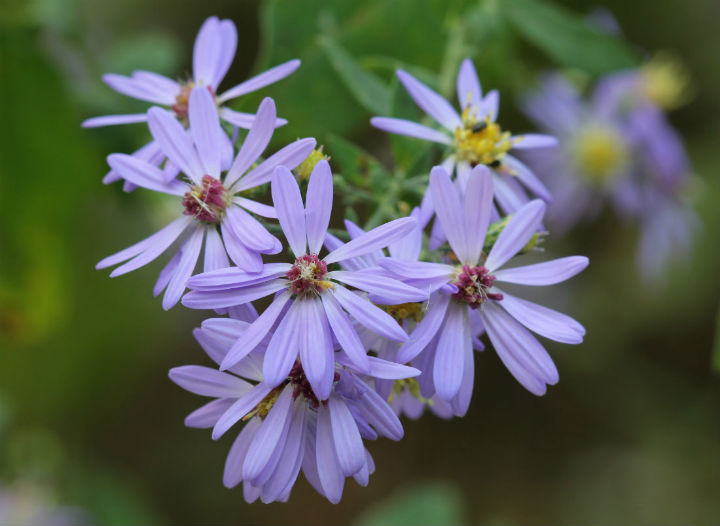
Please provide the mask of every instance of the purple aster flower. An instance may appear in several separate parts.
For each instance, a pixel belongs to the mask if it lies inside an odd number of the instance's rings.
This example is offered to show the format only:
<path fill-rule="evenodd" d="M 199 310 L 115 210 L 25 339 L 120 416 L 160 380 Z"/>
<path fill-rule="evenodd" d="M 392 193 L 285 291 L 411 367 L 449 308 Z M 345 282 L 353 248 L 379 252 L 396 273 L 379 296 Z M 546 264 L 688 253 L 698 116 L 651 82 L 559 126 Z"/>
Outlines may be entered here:
<path fill-rule="evenodd" d="M 263 367 L 264 382 L 273 387 L 279 385 L 287 376 L 298 358 L 318 399 L 327 399 L 333 385 L 335 356 L 333 349 L 333 337 L 337 340 L 345 357 L 361 372 L 369 373 L 369 359 L 353 325 L 351 319 L 393 341 L 406 341 L 407 335 L 391 316 L 367 299 L 365 294 L 378 295 L 395 303 L 423 301 L 428 294 L 373 270 L 332 270 L 332 265 L 376 251 L 408 233 L 416 224 L 415 218 L 402 218 L 380 226 L 321 257 L 319 255 L 326 237 L 332 207 L 333 189 L 329 164 L 324 160 L 317 163 L 310 177 L 304 207 L 298 183 L 286 167 L 276 168 L 271 188 L 278 219 L 295 259 L 293 263 L 267 263 L 259 274 L 252 274 L 237 268 L 220 269 L 193 277 L 188 283 L 192 291 L 183 298 L 183 304 L 191 308 L 225 308 L 250 302 L 274 294 L 273 301 L 262 314 L 234 344 L 222 364 L 223 369 L 231 367 L 256 348 L 274 324 L 278 323 L 265 355 Z"/>
<path fill-rule="evenodd" d="M 455 173 L 460 188 L 464 190 L 470 172 L 474 166 L 483 165 L 492 168 L 495 197 L 498 205 L 507 214 L 516 211 L 529 200 L 526 190 L 548 202 L 551 198 L 550 193 L 529 168 L 508 153 L 512 150 L 520 150 L 552 147 L 558 143 L 553 136 L 535 134 L 515 135 L 503 130 L 496 121 L 499 107 L 499 93 L 494 89 L 484 96 L 474 66 L 468 58 L 462 62 L 457 79 L 457 91 L 460 108 L 459 114 L 448 101 L 406 72 L 398 69 L 397 76 L 417 105 L 443 127 L 441 131 L 407 120 L 384 117 L 373 117 L 370 123 L 377 128 L 390 132 L 427 140 L 448 146 L 448 153 L 442 165 L 449 174 Z M 422 222 L 426 223 L 432 214 L 432 200 L 427 193 L 422 204 Z"/>
<path fill-rule="evenodd" d="M 300 64 L 300 60 L 291 60 L 247 80 L 220 94 L 216 93 L 234 58 L 237 42 L 237 30 L 231 19 L 220 20 L 216 17 L 210 17 L 202 24 L 195 41 L 193 55 L 193 76 L 181 83 L 156 73 L 145 71 L 134 71 L 130 77 L 114 74 L 103 75 L 103 81 L 116 91 L 128 96 L 170 109 L 175 117 L 182 123 L 188 122 L 190 92 L 197 86 L 205 87 L 215 103 L 215 109 L 223 120 L 236 127 L 250 129 L 255 119 L 255 115 L 235 111 L 223 105 L 228 101 L 267 86 L 284 78 L 296 70 Z M 116 115 L 91 118 L 83 122 L 83 127 L 94 127 L 143 122 L 148 121 L 149 113 Z M 158 141 L 152 141 L 134 153 L 133 156 L 158 166 L 166 159 Z M 232 157 L 232 148 L 229 138 L 221 137 L 225 159 L 229 163 Z M 103 182 L 110 183 L 121 180 L 120 174 L 113 170 L 106 175 Z M 169 165 L 165 171 L 166 181 L 172 180 L 177 174 L 177 167 Z M 274 126 L 281 126 L 287 122 L 282 119 L 275 119 Z M 126 184 L 127 191 L 135 187 Z"/>
<path fill-rule="evenodd" d="M 154 289 L 155 296 L 165 290 L 162 308 L 169 309 L 178 302 L 195 267 L 205 239 L 204 271 L 208 271 L 229 266 L 228 256 L 237 266 L 250 272 L 259 272 L 262 268 L 261 254 L 277 254 L 283 247 L 251 213 L 266 217 L 276 217 L 274 209 L 243 196 L 242 192 L 268 182 L 275 168 L 280 165 L 294 167 L 305 159 L 315 146 L 315 139 L 301 139 L 285 147 L 255 167 L 253 165 L 269 143 L 273 132 L 276 115 L 274 102 L 268 97 L 260 104 L 256 118 L 230 169 L 225 173 L 221 167 L 221 141 L 217 140 L 223 134 L 211 95 L 203 87 L 195 87 L 189 96 L 189 132 L 166 110 L 154 107 L 149 110 L 149 125 L 154 138 L 163 152 L 187 177 L 187 183 L 177 178 L 167 183 L 160 169 L 149 162 L 129 155 L 113 154 L 108 157 L 109 165 L 125 179 L 138 186 L 178 197 L 181 201 L 177 219 L 148 238 L 99 262 L 96 268 L 100 269 L 123 263 L 110 274 L 114 277 L 135 270 L 154 260 L 180 239 L 180 247 L 160 274 Z"/>
<path fill-rule="evenodd" d="M 341 499 L 345 478 L 351 476 L 364 487 L 374 470 L 374 462 L 362 440 L 373 440 L 381 435 L 399 441 L 403 435 L 402 425 L 386 401 L 373 390 L 371 380 L 360 375 L 349 362 L 334 365 L 332 387 L 326 399 L 319 399 L 311 387 L 299 361 L 295 361 L 287 375 L 278 385 L 272 386 L 263 382 L 263 355 L 274 336 L 268 334 L 255 350 L 225 372 L 202 366 L 177 367 L 170 371 L 170 378 L 187 391 L 214 399 L 189 415 L 185 422 L 188 427 L 213 428 L 213 439 L 218 438 L 240 421 L 245 422 L 227 457 L 223 478 L 224 485 L 230 489 L 242 482 L 245 500 L 252 502 L 259 498 L 264 502 L 287 501 L 301 468 L 306 478 L 317 491 L 335 504 Z M 247 322 L 226 318 L 207 322 L 193 333 L 212 360 L 220 365 L 237 338 L 241 338 L 250 326 Z M 371 375 L 392 379 L 406 378 L 420 373 L 412 368 L 370 357 Z"/>
<path fill-rule="evenodd" d="M 544 394 L 547 384 L 555 384 L 558 380 L 557 369 L 542 345 L 530 334 L 529 329 L 540 335 L 560 342 L 576 344 L 582 341 L 585 331 L 581 325 L 566 315 L 508 294 L 498 288 L 495 282 L 531 285 L 548 285 L 564 281 L 584 269 L 588 263 L 587 258 L 576 256 L 525 266 L 505 269 L 501 268 L 531 240 L 542 220 L 545 206 L 541 200 L 533 200 L 512 215 L 487 256 L 482 252 L 491 214 L 493 181 L 489 170 L 482 166 L 475 167 L 468 178 L 465 194 L 461 195 L 443 168 L 438 166 L 431 171 L 430 185 L 435 211 L 459 264 L 453 265 L 438 263 L 402 261 L 388 258 L 378 263 L 396 275 L 416 280 L 425 280 L 432 292 L 428 309 L 408 340 L 399 349 L 396 360 L 404 364 L 425 352 L 433 353 L 432 368 L 421 368 L 425 374 L 432 375 L 435 391 L 440 399 L 456 404 L 460 408 L 468 403 L 473 383 L 463 378 L 471 377 L 473 360 L 473 317 L 478 317 L 501 360 L 520 383 L 536 395 Z"/>

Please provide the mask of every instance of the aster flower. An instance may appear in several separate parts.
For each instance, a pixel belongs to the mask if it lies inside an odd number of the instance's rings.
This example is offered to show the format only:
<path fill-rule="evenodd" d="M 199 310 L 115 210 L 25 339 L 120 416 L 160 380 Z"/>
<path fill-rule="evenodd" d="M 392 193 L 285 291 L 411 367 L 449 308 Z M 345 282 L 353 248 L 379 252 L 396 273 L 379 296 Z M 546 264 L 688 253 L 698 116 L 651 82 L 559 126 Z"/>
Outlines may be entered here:
<path fill-rule="evenodd" d="M 375 117 L 370 120 L 372 125 L 385 131 L 427 140 L 448 146 L 448 153 L 442 165 L 449 174 L 455 173 L 460 188 L 464 189 L 470 172 L 474 166 L 485 165 L 492 169 L 495 196 L 498 206 L 507 214 L 514 212 L 529 200 L 526 190 L 548 202 L 551 198 L 550 193 L 529 168 L 510 155 L 509 151 L 552 147 L 558 143 L 553 136 L 535 134 L 515 135 L 503 130 L 496 121 L 499 107 L 499 93 L 494 89 L 484 96 L 473 63 L 465 58 L 460 67 L 457 80 L 457 90 L 460 113 L 455 110 L 449 102 L 405 71 L 397 70 L 397 76 L 417 105 L 445 129 L 440 131 L 417 123 L 397 118 Z M 432 214 L 432 200 L 427 194 L 422 205 L 424 223 Z"/>
<path fill-rule="evenodd" d="M 273 387 L 264 383 L 262 371 L 263 355 L 272 336 L 268 335 L 255 350 L 224 373 L 210 367 L 192 366 L 177 367 L 170 371 L 170 378 L 187 391 L 214 399 L 189 415 L 185 422 L 188 427 L 213 428 L 213 438 L 217 439 L 240 421 L 245 422 L 227 457 L 223 478 L 224 485 L 230 489 L 242 482 L 244 497 L 250 503 L 260 498 L 262 502 L 287 501 L 301 468 L 306 478 L 317 491 L 335 504 L 341 499 L 345 478 L 351 476 L 364 487 L 374 470 L 373 460 L 362 440 L 374 440 L 380 435 L 399 441 L 403 435 L 402 425 L 386 402 L 372 388 L 371 379 L 362 376 L 348 363 L 334 365 L 332 388 L 327 398 L 318 400 L 297 360 L 281 383 Z M 242 338 L 248 327 L 248 322 L 227 318 L 204 323 L 203 327 L 194 331 L 195 337 L 213 361 L 220 364 L 237 338 Z M 419 374 L 416 369 L 370 357 L 371 374 L 390 379 L 405 378 Z"/>
<path fill-rule="evenodd" d="M 508 294 L 497 287 L 495 282 L 531 285 L 550 285 L 572 277 L 587 266 L 588 258 L 576 256 L 526 266 L 503 269 L 504 265 L 528 243 L 539 227 L 545 208 L 543 201 L 533 200 L 512 215 L 487 255 L 482 252 L 490 219 L 492 200 L 492 177 L 487 167 L 477 166 L 469 176 L 465 194 L 461 196 L 442 167 L 433 167 L 430 178 L 430 187 L 436 213 L 459 264 L 455 265 L 385 259 L 378 263 L 396 275 L 427 282 L 433 292 L 427 312 L 397 354 L 397 362 L 406 363 L 424 352 L 434 353 L 431 373 L 429 368 L 422 369 L 424 374 L 432 374 L 435 390 L 440 399 L 451 402 L 459 397 L 469 400 L 470 394 L 462 389 L 472 385 L 462 379 L 472 372 L 473 355 L 472 317 L 478 316 L 498 355 L 508 369 L 524 387 L 537 395 L 545 394 L 546 385 L 558 382 L 558 373 L 549 355 L 528 330 L 559 342 L 576 344 L 582 341 L 585 331 L 581 325 L 566 315 Z"/>
<path fill-rule="evenodd" d="M 163 308 L 169 309 L 178 302 L 195 267 L 205 239 L 204 271 L 208 271 L 229 266 L 228 256 L 237 266 L 250 272 L 259 272 L 262 268 L 261 254 L 277 254 L 283 247 L 251 213 L 266 217 L 275 217 L 274 208 L 242 196 L 243 192 L 268 182 L 276 166 L 283 165 L 295 167 L 314 149 L 315 139 L 301 139 L 285 147 L 255 167 L 253 165 L 269 143 L 273 132 L 276 115 L 274 102 L 269 98 L 264 99 L 259 107 L 256 119 L 229 170 L 225 174 L 221 167 L 221 142 L 217 139 L 223 134 L 211 95 L 201 87 L 195 87 L 189 97 L 189 134 L 167 110 L 156 108 L 149 109 L 149 125 L 155 140 L 173 164 L 177 165 L 187 177 L 187 182 L 176 179 L 167 183 L 159 169 L 148 162 L 129 155 L 115 154 L 108 156 L 110 166 L 133 184 L 158 192 L 180 197 L 182 206 L 177 219 L 148 238 L 99 262 L 96 268 L 100 269 L 126 262 L 111 272 L 111 277 L 119 276 L 148 264 L 164 252 L 177 240 L 181 240 L 180 247 L 160 274 L 153 293 L 158 296 L 164 289 Z"/>
<path fill-rule="evenodd" d="M 180 122 L 187 124 L 190 92 L 197 86 L 203 86 L 212 97 L 216 111 L 224 121 L 236 127 L 250 129 L 255 119 L 255 115 L 235 111 L 223 105 L 229 101 L 267 86 L 289 75 L 299 67 L 300 60 L 291 60 L 247 80 L 218 95 L 217 91 L 233 60 L 237 44 L 237 31 L 233 21 L 226 19 L 220 20 L 216 17 L 210 17 L 202 24 L 195 41 L 193 55 L 193 76 L 185 82 L 178 82 L 157 73 L 145 71 L 134 71 L 130 77 L 114 74 L 105 74 L 103 79 L 112 89 L 127 96 L 168 108 Z M 144 122 L 149 118 L 148 112 L 139 114 L 115 115 L 91 118 L 83 122 L 83 127 L 95 127 Z M 159 167 L 165 159 L 161 146 L 154 140 L 132 154 Z M 227 163 L 232 159 L 232 146 L 227 136 L 221 136 L 222 152 Z M 177 167 L 170 165 L 165 171 L 165 180 L 170 182 L 177 174 Z M 106 175 L 104 182 L 111 183 L 121 179 L 120 174 L 113 170 Z M 275 127 L 287 123 L 282 119 L 275 119 Z M 130 184 L 126 189 L 135 188 Z"/>
<path fill-rule="evenodd" d="M 279 385 L 288 375 L 298 357 L 310 384 L 318 399 L 327 399 L 333 384 L 334 365 L 333 338 L 337 340 L 345 357 L 361 372 L 369 373 L 369 359 L 353 325 L 351 319 L 393 341 L 404 341 L 408 336 L 391 316 L 367 299 L 364 293 L 381 296 L 395 303 L 425 300 L 427 294 L 379 272 L 368 271 L 330 270 L 329 266 L 376 251 L 408 233 L 416 224 L 415 218 L 401 218 L 378 227 L 320 258 L 319 254 L 326 236 L 332 207 L 332 176 L 328 162 L 322 159 L 315 167 L 310 177 L 304 206 L 297 181 L 285 166 L 275 169 L 271 187 L 275 208 L 281 227 L 295 258 L 293 263 L 267 263 L 259 274 L 252 274 L 237 268 L 220 269 L 193 277 L 188 283 L 192 291 L 183 298 L 183 305 L 192 308 L 219 309 L 243 304 L 274 294 L 273 301 L 231 348 L 222 364 L 223 369 L 231 367 L 255 349 L 274 324 L 278 324 L 266 352 L 263 365 L 264 382 L 273 387 Z M 347 286 L 357 289 L 354 293 Z"/>

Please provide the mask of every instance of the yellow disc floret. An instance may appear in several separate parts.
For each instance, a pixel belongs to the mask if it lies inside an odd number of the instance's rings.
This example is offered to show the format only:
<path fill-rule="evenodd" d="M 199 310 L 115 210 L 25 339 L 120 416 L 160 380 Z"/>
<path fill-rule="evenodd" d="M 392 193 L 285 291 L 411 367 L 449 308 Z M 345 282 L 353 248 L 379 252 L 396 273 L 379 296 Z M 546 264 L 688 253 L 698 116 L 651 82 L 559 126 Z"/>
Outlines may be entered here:
<path fill-rule="evenodd" d="M 689 100 L 691 93 L 689 75 L 686 69 L 679 59 L 667 53 L 660 53 L 654 57 L 640 69 L 640 87 L 642 94 L 662 109 L 669 110 L 681 106 Z"/>
<path fill-rule="evenodd" d="M 627 149 L 620 135 L 613 128 L 603 125 L 588 125 L 578 133 L 571 145 L 572 153 L 579 172 L 591 183 L 597 185 L 604 185 L 615 177 L 627 160 Z"/>
<path fill-rule="evenodd" d="M 315 166 L 322 160 L 328 160 L 331 158 L 323 153 L 323 145 L 318 148 L 313 150 L 306 159 L 297 166 L 294 171 L 299 180 L 307 180 L 310 176 Z"/>
<path fill-rule="evenodd" d="M 466 161 L 473 165 L 481 164 L 490 165 L 497 164 L 511 148 L 512 144 L 510 139 L 511 135 L 508 131 L 503 132 L 500 126 L 492 120 L 489 115 L 479 119 L 476 110 L 467 105 L 462 114 L 462 126 L 458 126 L 454 132 L 454 144 L 456 160 Z"/>

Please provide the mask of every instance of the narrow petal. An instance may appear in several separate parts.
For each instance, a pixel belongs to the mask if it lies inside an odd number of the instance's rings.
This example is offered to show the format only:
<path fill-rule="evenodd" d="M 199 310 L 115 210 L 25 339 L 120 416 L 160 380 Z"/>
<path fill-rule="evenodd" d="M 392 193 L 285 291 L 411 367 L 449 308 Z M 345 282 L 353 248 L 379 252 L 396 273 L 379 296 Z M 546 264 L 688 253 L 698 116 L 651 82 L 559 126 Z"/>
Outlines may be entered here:
<path fill-rule="evenodd" d="M 209 228 L 207 232 L 205 244 L 204 262 L 203 271 L 208 272 L 222 268 L 226 268 L 230 266 L 228 258 L 222 240 L 220 236 L 215 228 Z"/>
<path fill-rule="evenodd" d="M 221 128 L 216 105 L 211 94 L 205 86 L 196 86 L 191 92 L 189 99 L 188 113 L 189 127 L 204 173 L 218 180 L 220 174 L 221 158 L 221 136 L 224 132 Z"/>
<path fill-rule="evenodd" d="M 224 182 L 226 187 L 229 188 L 245 173 L 260 156 L 266 148 L 273 134 L 276 115 L 276 110 L 274 101 L 267 96 L 260 104 L 257 111 L 256 118 L 245 139 L 238 153 L 232 166 L 228 172 Z"/>
<path fill-rule="evenodd" d="M 249 211 L 262 217 L 268 218 L 277 219 L 277 214 L 274 207 L 260 203 L 256 201 L 243 197 L 234 197 L 233 202 L 239 206 Z"/>
<path fill-rule="evenodd" d="M 510 355 L 520 366 L 525 373 L 520 370 L 510 372 L 527 388 L 533 392 L 534 381 L 528 381 L 527 374 L 547 384 L 555 384 L 558 380 L 558 372 L 551 358 L 539 342 L 517 321 L 506 312 L 498 306 L 489 301 L 484 307 L 482 318 L 489 337 L 502 360 L 504 355 Z"/>
<path fill-rule="evenodd" d="M 552 202 L 552 196 L 550 192 L 541 180 L 523 163 L 514 157 L 507 154 L 503 160 L 503 165 L 509 169 L 510 174 L 516 176 L 522 183 L 526 187 L 536 196 L 547 202 Z"/>
<path fill-rule="evenodd" d="M 539 134 L 526 134 L 522 135 L 516 135 L 511 138 L 512 146 L 513 149 L 529 149 L 542 148 L 555 147 L 558 145 L 558 141 L 554 136 Z"/>
<path fill-rule="evenodd" d="M 430 180 L 430 189 L 437 217 L 452 249 L 460 261 L 464 263 L 469 263 L 465 226 L 463 211 L 457 190 L 452 183 L 448 174 L 440 166 L 436 166 L 431 169 Z"/>
<path fill-rule="evenodd" d="M 489 254 L 485 265 L 491 273 L 501 266 L 521 250 L 530 240 L 540 226 L 545 209 L 545 204 L 539 200 L 533 200 L 515 213 L 510 219 L 508 223 L 500 234 Z"/>
<path fill-rule="evenodd" d="M 408 363 L 421 353 L 429 344 L 435 336 L 440 328 L 445 317 L 449 302 L 449 296 L 442 294 L 435 294 L 431 300 L 429 308 L 425 315 L 410 335 L 408 340 L 399 349 L 396 359 L 402 363 Z"/>
<path fill-rule="evenodd" d="M 528 198 L 521 186 L 513 183 L 515 182 L 511 176 L 500 173 L 496 173 L 493 178 L 494 192 L 494 196 L 500 209 L 507 215 L 511 215 L 518 211 L 528 202 Z"/>
<path fill-rule="evenodd" d="M 359 471 L 365 464 L 365 449 L 358 428 L 352 415 L 344 402 L 337 395 L 333 395 L 328 400 L 328 409 L 330 416 L 331 426 L 335 448 L 340 468 L 345 476 L 351 476 Z"/>
<path fill-rule="evenodd" d="M 188 191 L 188 186 L 177 180 L 167 183 L 162 171 L 148 162 L 126 154 L 110 154 L 107 159 L 109 166 L 124 179 L 131 182 L 136 185 L 155 191 L 172 195 L 180 196 Z"/>
<path fill-rule="evenodd" d="M 189 293 L 184 296 L 182 302 L 186 307 L 196 309 L 212 309 L 225 308 L 250 302 L 270 295 L 287 287 L 287 280 L 277 279 L 266 282 L 241 289 L 236 289 L 220 292 L 198 292 L 194 291 Z"/>
<path fill-rule="evenodd" d="M 232 110 L 226 107 L 222 107 L 219 112 L 220 118 L 233 125 L 239 128 L 246 129 L 251 129 L 256 119 L 256 115 Z M 287 124 L 287 120 L 280 118 L 276 118 L 274 126 L 277 128 Z"/>
<path fill-rule="evenodd" d="M 216 93 L 218 87 L 225 76 L 234 58 L 237 46 L 237 30 L 234 23 L 230 20 L 226 19 L 220 22 L 220 29 L 222 45 L 221 48 L 221 53 L 216 62 L 216 66 L 212 80 L 212 85 Z"/>
<path fill-rule="evenodd" d="M 193 54 L 193 77 L 196 84 L 205 85 L 210 85 L 214 87 L 213 82 L 215 78 L 218 67 L 219 60 L 223 54 L 223 38 L 219 19 L 213 16 L 206 19 L 199 30 L 194 43 Z"/>
<path fill-rule="evenodd" d="M 333 177 L 328 162 L 323 159 L 317 163 L 311 174 L 308 184 L 306 195 L 306 203 L 305 210 L 308 245 L 310 253 L 319 253 L 323 245 L 330 219 L 333 199 Z"/>
<path fill-rule="evenodd" d="M 252 418 L 243 428 L 235 440 L 228 454 L 224 468 L 223 477 L 223 485 L 228 488 L 233 488 L 242 481 L 242 467 L 246 457 L 249 448 L 256 434 L 262 423 L 261 418 Z"/>
<path fill-rule="evenodd" d="M 285 427 L 289 425 L 293 401 L 291 385 L 287 385 L 283 390 L 264 419 L 249 448 L 242 468 L 243 479 L 252 483 L 260 476 L 279 444 Z"/>
<path fill-rule="evenodd" d="M 305 213 L 299 188 L 297 182 L 288 168 L 281 166 L 275 170 L 272 182 L 271 189 L 274 204 L 281 227 L 292 250 L 296 257 L 300 257 L 306 253 L 306 238 Z"/>
<path fill-rule="evenodd" d="M 165 227 L 146 239 L 119 252 L 103 259 L 96 265 L 96 269 L 101 269 L 109 267 L 127 260 L 147 251 L 156 254 L 153 258 L 144 262 L 146 263 L 158 256 L 180 236 L 192 220 L 189 216 L 181 216 Z"/>
<path fill-rule="evenodd" d="M 489 169 L 483 165 L 479 165 L 472 170 L 466 188 L 463 205 L 467 246 L 468 263 L 475 265 L 479 262 L 483 249 L 485 239 L 490 220 L 493 196 L 493 179 Z"/>
<path fill-rule="evenodd" d="M 300 359 L 306 376 L 318 400 L 324 400 L 328 398 L 332 385 L 334 371 L 332 366 L 333 358 L 333 347 L 326 330 L 327 320 L 321 299 L 314 298 L 296 301 L 302 308 L 299 313 L 299 319 L 298 334 L 300 350 Z"/>
<path fill-rule="evenodd" d="M 189 414 L 185 419 L 184 423 L 187 427 L 203 429 L 212 428 L 220 417 L 234 402 L 235 398 L 220 398 L 211 401 Z"/>
<path fill-rule="evenodd" d="M 377 261 L 379 266 L 387 270 L 399 278 L 419 280 L 432 280 L 445 278 L 448 282 L 456 270 L 453 267 L 445 264 L 420 261 L 405 261 L 392 258 L 382 258 Z"/>
<path fill-rule="evenodd" d="M 329 264 L 351 258 L 359 257 L 385 247 L 389 244 L 406 235 L 415 228 L 417 224 L 417 220 L 412 217 L 405 217 L 388 222 L 375 228 L 343 245 L 330 253 L 324 258 L 325 262 Z"/>
<path fill-rule="evenodd" d="M 165 290 L 176 270 L 182 257 L 182 252 L 178 251 L 170 260 L 162 270 L 159 275 L 153 289 L 153 297 L 156 297 Z"/>
<path fill-rule="evenodd" d="M 165 105 L 173 104 L 176 93 L 163 90 L 149 84 L 140 79 L 125 76 L 116 74 L 106 74 L 101 78 L 106 84 L 116 91 L 130 97 L 156 104 Z"/>
<path fill-rule="evenodd" d="M 321 405 L 318 409 L 316 447 L 317 469 L 319 480 L 325 495 L 331 503 L 336 504 L 341 500 L 344 483 L 344 477 L 339 464 L 332 434 L 332 429 L 329 412 L 326 408 Z"/>
<path fill-rule="evenodd" d="M 188 280 L 194 271 L 199 257 L 203 242 L 205 230 L 204 228 L 196 228 L 195 230 L 185 242 L 181 248 L 182 255 L 177 267 L 168 285 L 163 298 L 162 305 L 165 310 L 168 310 L 177 304 L 186 289 Z"/>
<path fill-rule="evenodd" d="M 112 125 L 118 125 L 135 123 L 146 122 L 147 120 L 147 113 L 141 114 L 112 115 L 89 118 L 82 122 L 82 128 L 90 128 L 107 126 Z"/>
<path fill-rule="evenodd" d="M 331 271 L 327 276 L 329 279 L 336 280 L 369 293 L 379 295 L 390 300 L 395 304 L 427 301 L 428 295 L 426 291 L 420 290 L 394 279 L 380 275 L 376 272 L 352 271 Z"/>
<path fill-rule="evenodd" d="M 362 342 L 351 322 L 333 295 L 328 292 L 324 292 L 320 295 L 327 318 L 331 328 L 340 346 L 355 367 L 360 372 L 366 374 L 370 373 L 370 367 L 369 360 Z"/>
<path fill-rule="evenodd" d="M 474 371 L 474 352 L 472 346 L 472 342 L 469 338 L 464 341 L 463 356 L 464 356 L 463 375 L 460 387 L 458 392 L 451 402 L 452 413 L 456 416 L 465 416 L 469 407 L 471 401 L 475 378 Z M 432 408 L 437 410 L 437 407 Z"/>
<path fill-rule="evenodd" d="M 478 107 L 477 114 L 480 119 L 488 116 L 493 123 L 496 120 L 499 108 L 499 92 L 496 90 L 491 90 L 483 99 L 482 103 Z"/>
<path fill-rule="evenodd" d="M 336 286 L 332 292 L 343 308 L 356 320 L 361 324 L 377 334 L 396 342 L 404 342 L 409 338 L 394 318 L 381 309 L 377 307 L 367 300 L 341 286 Z"/>
<path fill-rule="evenodd" d="M 287 291 L 275 297 L 273 301 L 254 322 L 252 322 L 242 336 L 235 343 L 228 352 L 221 364 L 221 369 L 225 370 L 235 365 L 257 347 L 269 332 L 291 297 L 291 293 Z"/>
<path fill-rule="evenodd" d="M 388 252 L 394 258 L 407 261 L 417 261 L 420 256 L 422 248 L 422 231 L 425 226 L 420 223 L 421 211 L 417 206 L 411 212 L 410 216 L 418 220 L 417 226 L 407 235 L 399 240 L 394 242 L 388 246 Z"/>
<path fill-rule="evenodd" d="M 238 400 L 222 415 L 213 428 L 212 436 L 213 440 L 217 440 L 230 428 L 258 405 L 269 393 L 272 389 L 261 383 L 254 387 Z"/>
<path fill-rule="evenodd" d="M 181 124 L 167 111 L 156 107 L 148 109 L 148 124 L 153 137 L 167 157 L 185 174 L 196 184 L 200 184 L 204 172 L 191 138 Z"/>
<path fill-rule="evenodd" d="M 417 105 L 444 127 L 451 131 L 461 124 L 460 117 L 452 106 L 441 96 L 403 70 L 398 70 L 396 74 L 406 89 Z"/>
<path fill-rule="evenodd" d="M 270 69 L 235 86 L 228 90 L 218 97 L 218 105 L 226 101 L 257 90 L 274 83 L 289 75 L 297 69 L 300 65 L 300 60 L 294 59 Z"/>
<path fill-rule="evenodd" d="M 584 327 L 573 318 L 549 308 L 515 297 L 503 292 L 503 299 L 499 303 L 506 311 L 527 328 L 540 335 L 558 342 L 572 344 L 582 343 L 585 332 Z"/>
<path fill-rule="evenodd" d="M 465 348 L 471 341 L 467 311 L 467 306 L 457 302 L 453 302 L 449 306 L 446 318 L 439 336 L 433 369 L 433 379 L 438 397 L 445 401 L 451 401 L 459 391 L 461 385 L 465 360 L 463 353 Z"/>
<path fill-rule="evenodd" d="M 291 143 L 269 157 L 256 167 L 252 169 L 233 186 L 236 191 L 243 191 L 266 183 L 270 181 L 275 169 L 279 166 L 284 166 L 289 169 L 293 169 L 308 157 L 316 145 L 315 139 L 311 138 L 304 138 Z"/>
<path fill-rule="evenodd" d="M 588 258 L 583 256 L 572 256 L 530 265 L 497 270 L 494 274 L 496 281 L 536 286 L 550 285 L 562 282 L 574 276 L 583 270 L 588 266 L 589 262 Z"/>
<path fill-rule="evenodd" d="M 469 58 L 465 58 L 461 64 L 458 75 L 457 82 L 457 92 L 459 105 L 463 109 L 469 105 L 476 106 L 480 104 L 482 100 L 482 95 L 481 86 L 476 71 L 472 62 Z"/>
<path fill-rule="evenodd" d="M 250 249 L 235 235 L 234 231 L 229 228 L 229 223 L 226 221 L 221 223 L 221 230 L 226 250 L 230 258 L 240 269 L 250 273 L 257 273 L 261 271 L 263 267 L 262 258 L 258 252 Z"/>
<path fill-rule="evenodd" d="M 229 207 L 226 211 L 226 215 L 223 221 L 232 232 L 236 238 L 242 240 L 242 244 L 251 250 L 267 254 L 276 254 L 282 250 L 282 246 L 280 242 L 276 237 L 269 233 L 265 227 L 256 219 L 239 207 Z"/>
<path fill-rule="evenodd" d="M 302 329 L 301 325 L 305 320 L 301 317 L 304 302 L 295 300 L 292 304 L 273 334 L 268 345 L 263 362 L 263 372 L 264 382 L 271 386 L 276 386 L 286 380 L 298 356 L 299 348 L 298 336 Z"/>
<path fill-rule="evenodd" d="M 213 368 L 191 365 L 178 367 L 170 369 L 169 376 L 172 381 L 187 391 L 203 396 L 222 398 L 239 398 L 251 389 L 252 385 L 245 381 L 233 375 L 221 372 Z"/>
<path fill-rule="evenodd" d="M 188 283 L 189 288 L 199 291 L 220 291 L 248 286 L 258 284 L 271 279 L 279 277 L 287 272 L 292 266 L 288 263 L 269 263 L 264 265 L 262 271 L 255 273 L 251 273 L 244 271 L 237 267 L 227 267 L 196 275 L 191 278 Z"/>
<path fill-rule="evenodd" d="M 402 119 L 385 117 L 373 117 L 370 121 L 371 125 L 386 132 L 408 136 L 437 143 L 448 145 L 452 144 L 452 139 L 447 134 L 426 126 L 410 121 Z"/>
<path fill-rule="evenodd" d="M 385 400 L 381 397 L 372 389 L 366 387 L 361 391 L 360 398 L 364 415 L 368 422 L 381 434 L 393 440 L 398 441 L 403 437 L 404 433 L 403 427 L 395 413 Z"/>

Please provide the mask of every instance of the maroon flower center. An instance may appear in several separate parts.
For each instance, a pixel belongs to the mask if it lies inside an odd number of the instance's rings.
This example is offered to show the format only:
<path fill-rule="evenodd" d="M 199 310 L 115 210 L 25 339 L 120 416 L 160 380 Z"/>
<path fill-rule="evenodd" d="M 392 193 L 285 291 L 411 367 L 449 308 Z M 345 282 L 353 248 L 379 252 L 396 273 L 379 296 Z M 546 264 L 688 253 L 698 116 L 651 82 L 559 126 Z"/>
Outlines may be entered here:
<path fill-rule="evenodd" d="M 322 260 L 318 258 L 317 254 L 307 254 L 297 258 L 295 262 L 286 275 L 290 283 L 291 289 L 295 295 L 299 295 L 309 291 L 320 292 L 324 289 L 332 287 L 332 283 L 324 280 L 327 270 L 327 264 Z"/>
<path fill-rule="evenodd" d="M 471 309 L 476 309 L 489 299 L 498 301 L 503 299 L 502 294 L 496 293 L 489 293 L 487 289 L 491 288 L 495 280 L 494 276 L 490 275 L 488 269 L 483 266 L 475 266 L 463 265 L 457 279 L 453 284 L 459 289 L 453 296 L 456 300 L 466 302 Z"/>
<path fill-rule="evenodd" d="M 212 224 L 217 223 L 222 219 L 227 205 L 227 192 L 222 183 L 222 182 L 208 175 L 203 176 L 201 185 L 193 185 L 189 191 L 185 193 L 182 203 L 185 209 L 184 214 L 193 216 L 199 221 Z"/>
<path fill-rule="evenodd" d="M 178 119 L 183 120 L 187 119 L 188 115 L 190 93 L 194 87 L 194 83 L 191 81 L 182 85 L 179 93 L 176 97 L 175 103 L 170 107 L 175 113 Z M 211 86 L 207 86 L 208 90 L 214 98 L 215 94 L 213 89 Z"/>
<path fill-rule="evenodd" d="M 319 401 L 316 396 L 305 374 L 300 362 L 296 361 L 288 376 L 289 383 L 293 385 L 293 399 L 297 399 L 301 395 L 309 402 L 312 407 L 317 408 L 320 404 L 327 405 L 327 400 Z M 339 372 L 334 372 L 334 382 L 338 381 L 340 378 Z"/>

